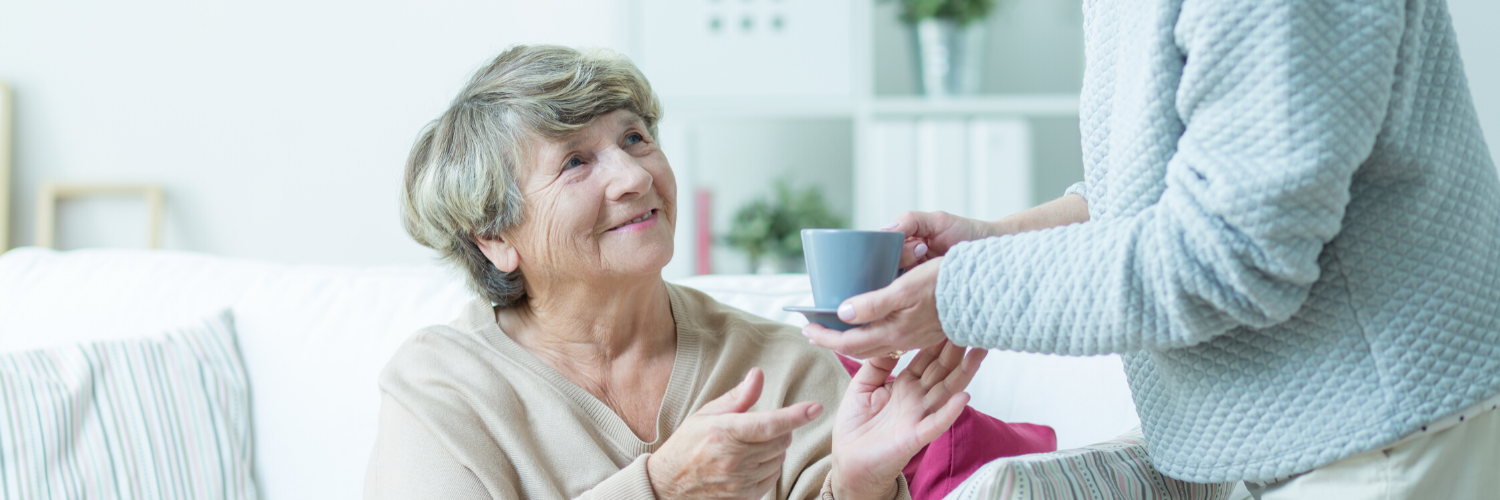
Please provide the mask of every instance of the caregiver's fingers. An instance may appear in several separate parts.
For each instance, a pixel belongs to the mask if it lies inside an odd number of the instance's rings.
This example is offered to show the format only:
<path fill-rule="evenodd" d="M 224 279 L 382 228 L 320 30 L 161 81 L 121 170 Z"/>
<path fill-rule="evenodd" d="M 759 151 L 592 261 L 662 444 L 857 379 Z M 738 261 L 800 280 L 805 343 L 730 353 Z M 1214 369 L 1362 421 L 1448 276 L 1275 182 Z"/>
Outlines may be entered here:
<path fill-rule="evenodd" d="M 929 212 L 907 211 L 897 216 L 895 223 L 886 229 L 904 233 L 907 237 L 928 240 L 943 233 L 960 218 L 951 214 L 940 211 Z"/>
<path fill-rule="evenodd" d="M 931 253 L 928 245 L 923 239 L 909 238 L 904 242 L 900 260 L 898 267 L 902 269 L 907 269 L 915 266 L 925 261 L 927 256 Z"/>
<path fill-rule="evenodd" d="M 879 336 L 890 332 L 887 330 L 873 330 L 868 327 L 862 327 L 840 332 L 822 326 L 815 323 L 811 323 L 803 328 L 803 333 L 813 344 L 851 357 L 863 359 L 887 354 L 898 349 L 891 346 L 887 339 Z"/>
<path fill-rule="evenodd" d="M 902 281 L 908 275 L 903 275 L 884 288 L 854 296 L 844 301 L 837 310 L 839 319 L 845 323 L 858 325 L 869 323 L 886 318 L 896 312 L 916 305 L 921 298 L 910 290 L 911 284 Z"/>
<path fill-rule="evenodd" d="M 838 319 L 849 324 L 866 324 L 894 318 L 897 313 L 904 313 L 908 316 L 936 324 L 937 318 L 935 290 L 943 261 L 943 257 L 936 257 L 916 266 L 900 276 L 883 288 L 854 296 L 842 302 L 838 309 Z M 914 348 L 923 344 L 907 346 Z M 902 325 L 908 327 L 921 325 Z"/>

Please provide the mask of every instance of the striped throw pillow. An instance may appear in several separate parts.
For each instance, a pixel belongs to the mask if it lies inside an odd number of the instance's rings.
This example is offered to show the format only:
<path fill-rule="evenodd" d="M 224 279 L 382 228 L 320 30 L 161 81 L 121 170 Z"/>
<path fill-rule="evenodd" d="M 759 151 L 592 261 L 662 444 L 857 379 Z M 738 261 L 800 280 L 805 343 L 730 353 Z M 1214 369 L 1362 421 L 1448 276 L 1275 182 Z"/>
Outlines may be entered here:
<path fill-rule="evenodd" d="M 1203 484 L 1177 480 L 1160 474 L 1152 465 L 1148 456 L 1143 433 L 1138 428 L 1109 441 L 1079 448 L 997 459 L 981 467 L 947 496 L 944 500 L 974 500 L 1087 499 L 1094 500 L 1117 499 L 1148 500 L 1227 500 L 1234 491 L 1235 482 Z"/>
<path fill-rule="evenodd" d="M 235 341 L 232 317 L 227 310 L 196 325 L 149 338 L 89 343 L 42 350 L 0 354 L 0 499 L 254 499 L 248 381 Z"/>

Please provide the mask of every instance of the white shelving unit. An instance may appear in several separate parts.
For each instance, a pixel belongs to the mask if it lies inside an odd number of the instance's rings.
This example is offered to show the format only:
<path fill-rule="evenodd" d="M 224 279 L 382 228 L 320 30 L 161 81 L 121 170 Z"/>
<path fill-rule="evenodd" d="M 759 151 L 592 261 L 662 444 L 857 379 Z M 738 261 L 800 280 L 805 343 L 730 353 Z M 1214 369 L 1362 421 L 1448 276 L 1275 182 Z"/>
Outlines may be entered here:
<path fill-rule="evenodd" d="M 637 0 L 631 53 L 663 98 L 662 144 L 679 178 L 678 256 L 665 272 L 672 276 L 694 274 L 700 211 L 694 191 L 708 189 L 713 205 L 707 212 L 713 233 L 723 234 L 737 206 L 766 193 L 779 175 L 822 187 L 828 200 L 858 228 L 879 227 L 904 210 L 944 210 L 980 218 L 996 218 L 1037 203 L 1037 193 L 1062 192 L 1059 186 L 1040 186 L 1041 181 L 1065 185 L 1051 169 L 1057 164 L 1077 162 L 1077 86 L 1035 84 L 1036 78 L 994 86 L 1001 92 L 941 100 L 901 94 L 900 70 L 909 55 L 898 50 L 906 40 L 894 17 L 895 2 L 877 3 L 872 0 Z M 1011 0 L 1000 4 L 1014 16 L 1053 16 L 1065 24 L 1082 21 L 1051 13 L 1047 0 Z M 714 272 L 748 272 L 743 257 L 720 247 L 712 253 Z M 994 19 L 991 28 L 1012 29 L 1029 24 L 1020 19 Z M 1081 44 L 1077 54 L 1049 55 L 1045 61 L 1075 59 L 1081 76 Z M 1001 55 L 1001 64 L 1024 64 L 1016 55 Z M 1071 73 L 1051 77 L 1051 81 L 1072 81 Z"/>
<path fill-rule="evenodd" d="M 873 99 L 871 103 L 871 113 L 877 117 L 1002 116 L 1017 117 L 1077 117 L 1080 99 L 1077 94 L 1040 94 L 1026 95 L 1014 94 L 942 99 L 932 99 L 920 97 L 884 97 Z"/>

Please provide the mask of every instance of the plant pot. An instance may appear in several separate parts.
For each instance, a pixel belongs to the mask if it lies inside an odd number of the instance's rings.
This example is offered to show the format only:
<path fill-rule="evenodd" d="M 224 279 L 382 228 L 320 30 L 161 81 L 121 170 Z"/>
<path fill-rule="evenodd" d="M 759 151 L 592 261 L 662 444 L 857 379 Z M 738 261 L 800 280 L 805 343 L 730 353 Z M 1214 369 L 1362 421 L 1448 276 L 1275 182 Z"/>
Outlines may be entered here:
<path fill-rule="evenodd" d="M 961 28 L 956 21 L 941 19 L 923 19 L 909 26 L 916 60 L 918 87 L 922 94 L 931 97 L 978 94 L 980 88 L 985 32 L 983 22 L 973 22 Z"/>

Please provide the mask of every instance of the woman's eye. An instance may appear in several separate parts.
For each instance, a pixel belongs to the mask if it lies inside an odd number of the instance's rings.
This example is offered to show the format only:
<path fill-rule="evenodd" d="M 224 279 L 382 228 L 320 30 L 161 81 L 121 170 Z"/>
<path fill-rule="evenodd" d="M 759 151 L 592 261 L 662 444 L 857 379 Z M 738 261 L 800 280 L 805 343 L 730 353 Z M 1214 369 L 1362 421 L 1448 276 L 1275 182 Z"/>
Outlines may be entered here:
<path fill-rule="evenodd" d="M 644 139 L 642 135 L 638 133 L 632 133 L 627 135 L 624 142 L 628 145 L 632 145 L 643 141 Z"/>
<path fill-rule="evenodd" d="M 564 170 L 582 166 L 584 161 L 579 157 L 576 156 L 569 159 L 565 164 Z"/>

